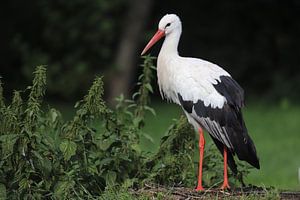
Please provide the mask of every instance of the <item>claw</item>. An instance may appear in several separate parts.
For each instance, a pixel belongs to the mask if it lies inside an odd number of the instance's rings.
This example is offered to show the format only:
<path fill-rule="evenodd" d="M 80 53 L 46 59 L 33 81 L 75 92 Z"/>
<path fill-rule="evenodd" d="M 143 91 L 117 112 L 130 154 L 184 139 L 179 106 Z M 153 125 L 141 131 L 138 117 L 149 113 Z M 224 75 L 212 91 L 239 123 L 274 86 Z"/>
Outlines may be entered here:
<path fill-rule="evenodd" d="M 220 189 L 223 190 L 229 190 L 230 188 L 229 184 L 227 184 L 229 183 L 224 181 L 223 184 Z"/>
<path fill-rule="evenodd" d="M 204 191 L 205 189 L 201 186 L 196 186 L 198 187 L 194 190 L 199 191 Z"/>

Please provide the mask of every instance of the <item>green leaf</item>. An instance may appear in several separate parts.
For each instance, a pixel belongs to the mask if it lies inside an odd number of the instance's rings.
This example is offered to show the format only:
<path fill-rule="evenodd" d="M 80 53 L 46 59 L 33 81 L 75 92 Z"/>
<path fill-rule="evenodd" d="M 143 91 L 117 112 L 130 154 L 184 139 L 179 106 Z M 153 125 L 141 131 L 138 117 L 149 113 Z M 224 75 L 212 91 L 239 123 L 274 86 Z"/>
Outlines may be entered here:
<path fill-rule="evenodd" d="M 64 140 L 60 145 L 59 147 L 62 152 L 64 156 L 65 161 L 66 160 L 69 160 L 72 156 L 76 154 L 77 144 L 72 141 L 68 140 Z"/>
<path fill-rule="evenodd" d="M 148 106 L 144 106 L 144 109 L 150 111 L 155 117 L 156 115 L 156 113 L 154 109 Z"/>
<path fill-rule="evenodd" d="M 82 101 L 79 101 L 75 103 L 74 108 L 78 108 L 80 106 L 81 102 Z"/>
<path fill-rule="evenodd" d="M 138 127 L 139 125 L 143 120 L 143 118 L 141 117 L 137 117 L 133 119 L 133 122 L 134 126 Z"/>
<path fill-rule="evenodd" d="M 116 180 L 117 176 L 116 172 L 112 171 L 108 171 L 105 177 L 106 183 L 107 185 L 111 186 L 116 184 Z"/>
<path fill-rule="evenodd" d="M 127 99 L 123 101 L 126 103 L 134 103 L 134 101 L 130 99 Z"/>
<path fill-rule="evenodd" d="M 133 108 L 137 107 L 137 104 L 131 104 L 127 107 L 129 108 Z"/>
<path fill-rule="evenodd" d="M 157 70 L 155 66 L 153 65 L 151 65 L 150 68 L 154 70 Z"/>
<path fill-rule="evenodd" d="M 106 151 L 115 141 L 116 137 L 113 135 L 108 138 L 100 141 L 99 146 L 101 150 Z"/>
<path fill-rule="evenodd" d="M 105 158 L 101 160 L 100 163 L 101 168 L 102 166 L 110 164 L 114 159 L 112 158 Z"/>
<path fill-rule="evenodd" d="M 51 118 L 52 122 L 51 120 L 52 123 L 55 122 L 58 116 L 58 114 L 56 110 L 52 109 L 50 110 L 51 114 L 50 112 Z"/>
<path fill-rule="evenodd" d="M 141 74 L 138 78 L 139 82 L 144 76 L 144 74 Z"/>
<path fill-rule="evenodd" d="M 122 186 L 122 188 L 127 188 L 125 189 L 132 187 L 133 187 L 134 183 L 138 180 L 136 178 L 130 179 L 127 178 L 123 183 Z"/>
<path fill-rule="evenodd" d="M 22 190 L 30 187 L 30 183 L 28 179 L 26 178 L 22 178 L 19 182 L 19 189 L 21 189 Z"/>
<path fill-rule="evenodd" d="M 87 168 L 89 173 L 94 174 L 92 175 L 97 175 L 98 173 L 98 171 L 97 166 L 93 165 L 89 165 Z"/>
<path fill-rule="evenodd" d="M 47 157 L 40 155 L 37 151 L 33 151 L 33 153 L 38 160 L 39 164 L 40 167 L 39 167 L 41 171 L 45 174 L 49 174 L 50 173 L 52 169 L 52 165 L 50 161 L 47 158 Z"/>
<path fill-rule="evenodd" d="M 61 197 L 67 197 L 70 190 L 74 187 L 75 183 L 74 181 L 59 181 L 55 186 L 54 190 L 54 194 L 57 198 L 62 199 L 66 199 Z"/>
<path fill-rule="evenodd" d="M 142 136 L 143 136 L 148 140 L 153 143 L 154 143 L 154 139 L 148 134 L 147 133 L 143 133 Z"/>
<path fill-rule="evenodd" d="M 133 113 L 132 113 L 129 111 L 125 111 L 124 114 L 126 114 L 131 117 L 133 117 Z"/>
<path fill-rule="evenodd" d="M 2 144 L 1 147 L 2 145 L 2 150 L 3 156 L 5 156 L 10 155 L 13 151 L 14 143 L 15 145 L 17 138 L 18 140 L 18 135 L 16 134 L 6 134 L 8 135 L 4 135 L 0 136 L 0 140 Z"/>
<path fill-rule="evenodd" d="M 124 101 L 125 97 L 124 98 L 124 94 L 120 94 L 120 96 L 116 98 L 118 101 Z"/>
<path fill-rule="evenodd" d="M 151 85 L 149 84 L 151 83 L 147 83 L 146 85 L 145 83 L 145 87 L 152 93 L 153 93 L 153 89 Z"/>
<path fill-rule="evenodd" d="M 132 144 L 131 147 L 132 149 L 139 153 L 141 153 L 141 149 L 139 144 Z"/>
<path fill-rule="evenodd" d="M 132 95 L 132 99 L 135 99 L 139 94 L 140 96 L 140 92 L 136 92 Z"/>
<path fill-rule="evenodd" d="M 4 199 L 2 200 L 7 199 L 7 194 L 5 185 L 1 183 L 0 186 L 0 198 L 1 200 Z"/>

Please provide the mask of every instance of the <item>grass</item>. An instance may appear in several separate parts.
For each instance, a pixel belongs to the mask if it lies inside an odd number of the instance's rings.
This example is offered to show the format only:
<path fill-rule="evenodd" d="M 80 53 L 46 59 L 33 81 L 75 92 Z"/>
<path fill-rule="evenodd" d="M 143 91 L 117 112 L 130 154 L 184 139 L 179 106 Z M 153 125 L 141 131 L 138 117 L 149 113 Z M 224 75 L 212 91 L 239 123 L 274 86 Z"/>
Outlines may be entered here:
<path fill-rule="evenodd" d="M 299 129 L 300 121 L 300 106 L 290 105 L 279 106 L 262 104 L 256 105 L 253 102 L 244 109 L 244 117 L 250 134 L 255 143 L 260 160 L 261 168 L 260 170 L 252 170 L 246 182 L 255 185 L 268 187 L 269 186 L 273 186 L 280 189 L 299 190 L 300 188 L 300 184 L 298 178 L 298 168 L 300 168 L 300 133 Z M 142 145 L 145 150 L 155 152 L 158 147 L 160 139 L 164 134 L 168 127 L 172 122 L 172 118 L 178 118 L 182 112 L 178 106 L 172 104 L 162 103 L 156 104 L 154 102 L 153 106 L 157 113 L 157 116 L 147 115 L 145 131 L 153 137 L 155 143 L 150 143 L 146 140 L 142 140 Z M 206 134 L 207 141 L 210 141 L 210 137 Z"/>

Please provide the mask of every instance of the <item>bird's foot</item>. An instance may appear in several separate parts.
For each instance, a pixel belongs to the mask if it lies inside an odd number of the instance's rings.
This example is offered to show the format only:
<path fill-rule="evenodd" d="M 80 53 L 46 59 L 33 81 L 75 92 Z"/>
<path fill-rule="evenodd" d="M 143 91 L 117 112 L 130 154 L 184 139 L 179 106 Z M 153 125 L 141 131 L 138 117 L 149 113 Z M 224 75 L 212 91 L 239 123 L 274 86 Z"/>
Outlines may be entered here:
<path fill-rule="evenodd" d="M 223 184 L 220 189 L 223 190 L 229 190 L 230 188 L 229 184 L 227 183 L 229 182 L 224 181 Z"/>
<path fill-rule="evenodd" d="M 198 191 L 204 191 L 205 189 L 200 185 L 198 185 L 195 190 Z"/>

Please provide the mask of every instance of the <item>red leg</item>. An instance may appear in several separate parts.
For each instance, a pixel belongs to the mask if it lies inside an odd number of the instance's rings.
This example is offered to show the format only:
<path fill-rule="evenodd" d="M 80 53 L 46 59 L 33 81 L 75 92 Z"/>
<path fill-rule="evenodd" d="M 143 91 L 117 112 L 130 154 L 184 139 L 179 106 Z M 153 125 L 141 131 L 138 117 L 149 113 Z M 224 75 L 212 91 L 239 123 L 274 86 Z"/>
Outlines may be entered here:
<path fill-rule="evenodd" d="M 200 127 L 199 129 L 199 153 L 200 157 L 199 160 L 198 177 L 198 184 L 196 188 L 196 191 L 204 191 L 204 189 L 202 185 L 202 171 L 203 159 L 204 151 L 205 141 L 203 133 L 203 131 Z"/>
<path fill-rule="evenodd" d="M 222 186 L 221 187 L 222 190 L 230 189 L 230 187 L 228 181 L 227 166 L 227 148 L 224 144 L 224 181 Z"/>

